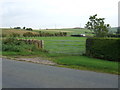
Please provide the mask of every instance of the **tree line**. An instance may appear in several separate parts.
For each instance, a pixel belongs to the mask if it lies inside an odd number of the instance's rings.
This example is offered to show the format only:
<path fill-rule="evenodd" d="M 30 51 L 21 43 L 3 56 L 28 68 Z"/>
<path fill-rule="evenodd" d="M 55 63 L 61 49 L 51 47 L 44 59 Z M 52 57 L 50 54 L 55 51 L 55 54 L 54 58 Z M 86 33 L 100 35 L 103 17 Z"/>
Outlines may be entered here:
<path fill-rule="evenodd" d="M 28 28 L 24 27 L 23 28 L 19 27 L 14 27 L 14 29 L 22 29 L 32 31 L 33 29 L 32 28 Z"/>
<path fill-rule="evenodd" d="M 65 32 L 54 33 L 42 32 L 40 30 L 38 34 L 36 34 L 31 32 L 27 32 L 22 35 L 25 37 L 41 37 L 54 36 L 67 36 L 67 33 Z"/>

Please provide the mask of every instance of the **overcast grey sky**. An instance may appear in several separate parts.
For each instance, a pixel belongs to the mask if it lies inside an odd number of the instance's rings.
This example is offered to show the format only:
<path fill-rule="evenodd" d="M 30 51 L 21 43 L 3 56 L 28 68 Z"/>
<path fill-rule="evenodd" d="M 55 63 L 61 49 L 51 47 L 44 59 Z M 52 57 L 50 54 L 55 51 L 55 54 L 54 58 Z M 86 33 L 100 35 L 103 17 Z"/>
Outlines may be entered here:
<path fill-rule="evenodd" d="M 113 27 L 118 26 L 118 1 L 120 0 L 2 0 L 1 2 L 0 0 L 2 12 L 0 15 L 2 18 L 2 23 L 1 27 L 13 27 L 17 26 L 24 27 L 22 26 L 34 28 L 40 29 L 38 28 L 55 28 L 56 25 L 56 28 L 60 28 L 79 27 L 84 27 L 89 18 L 90 15 L 98 14 L 98 17 L 101 17 L 106 18 L 105 22 L 109 24 Z"/>

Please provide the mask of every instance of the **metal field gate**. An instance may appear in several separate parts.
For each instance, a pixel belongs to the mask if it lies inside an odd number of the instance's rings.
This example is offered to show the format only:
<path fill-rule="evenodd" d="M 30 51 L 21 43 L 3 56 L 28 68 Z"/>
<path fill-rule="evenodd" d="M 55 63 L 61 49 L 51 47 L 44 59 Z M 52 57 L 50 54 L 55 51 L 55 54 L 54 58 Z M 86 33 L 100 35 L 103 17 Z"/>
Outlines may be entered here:
<path fill-rule="evenodd" d="M 49 51 L 49 53 L 54 53 L 65 54 L 69 54 L 80 55 L 84 53 L 85 53 L 85 45 L 86 41 L 82 40 L 84 41 L 78 40 L 45 40 L 44 42 L 45 44 L 44 45 L 45 49 Z"/>

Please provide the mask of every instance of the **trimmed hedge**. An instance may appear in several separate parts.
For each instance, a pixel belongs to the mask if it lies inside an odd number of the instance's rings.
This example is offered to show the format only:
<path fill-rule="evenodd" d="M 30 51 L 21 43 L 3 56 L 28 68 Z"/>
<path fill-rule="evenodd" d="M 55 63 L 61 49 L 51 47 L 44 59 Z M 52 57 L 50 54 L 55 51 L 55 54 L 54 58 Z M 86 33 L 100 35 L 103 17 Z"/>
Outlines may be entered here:
<path fill-rule="evenodd" d="M 67 32 L 62 32 L 54 33 L 42 32 L 40 30 L 39 34 L 35 34 L 31 32 L 27 32 L 22 35 L 25 37 L 44 37 L 57 36 L 67 36 Z"/>
<path fill-rule="evenodd" d="M 88 38 L 86 41 L 86 55 L 92 57 L 103 59 L 113 61 L 120 61 L 120 38 Z"/>

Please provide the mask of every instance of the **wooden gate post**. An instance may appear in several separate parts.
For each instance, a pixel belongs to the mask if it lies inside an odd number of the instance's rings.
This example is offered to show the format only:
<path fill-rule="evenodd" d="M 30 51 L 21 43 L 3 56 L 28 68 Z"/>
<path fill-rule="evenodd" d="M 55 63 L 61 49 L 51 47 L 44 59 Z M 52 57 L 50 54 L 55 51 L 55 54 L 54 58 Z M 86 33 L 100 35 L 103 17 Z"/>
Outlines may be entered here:
<path fill-rule="evenodd" d="M 41 48 L 45 49 L 44 48 L 44 40 L 41 40 Z"/>

